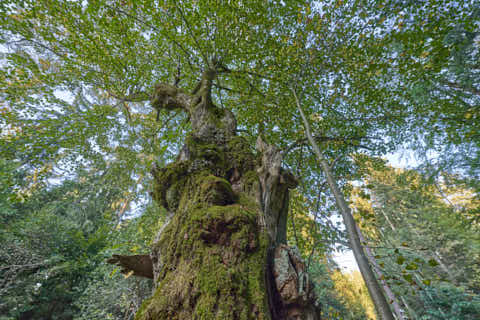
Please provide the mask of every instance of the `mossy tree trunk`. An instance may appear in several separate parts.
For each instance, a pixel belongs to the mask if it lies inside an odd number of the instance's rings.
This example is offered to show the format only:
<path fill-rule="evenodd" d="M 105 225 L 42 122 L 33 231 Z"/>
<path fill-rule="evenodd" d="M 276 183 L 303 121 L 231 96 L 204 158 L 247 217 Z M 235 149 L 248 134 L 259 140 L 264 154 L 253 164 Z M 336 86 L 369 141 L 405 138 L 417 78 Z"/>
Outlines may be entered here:
<path fill-rule="evenodd" d="M 318 311 L 314 305 L 313 286 L 306 273 L 305 265 L 295 250 L 286 246 L 286 221 L 288 209 L 288 190 L 296 186 L 296 180 L 291 174 L 281 168 L 281 154 L 275 147 L 268 145 L 259 138 L 257 145 L 258 155 L 253 154 L 245 139 L 236 135 L 236 122 L 232 113 L 213 104 L 210 94 L 212 82 L 216 75 L 216 68 L 211 68 L 203 74 L 201 82 L 193 94 L 166 84 L 157 85 L 152 100 L 152 106 L 157 109 L 182 109 L 189 113 L 193 131 L 189 135 L 176 161 L 163 168 L 152 168 L 155 184 L 152 194 L 155 201 L 167 209 L 170 217 L 157 236 L 150 255 L 151 263 L 147 271 L 134 270 L 137 275 L 151 274 L 156 282 L 153 296 L 145 302 L 136 316 L 136 320 L 171 319 L 318 319 Z M 125 264 L 127 258 L 116 256 L 111 261 L 123 266 L 126 272 L 139 263 Z"/>

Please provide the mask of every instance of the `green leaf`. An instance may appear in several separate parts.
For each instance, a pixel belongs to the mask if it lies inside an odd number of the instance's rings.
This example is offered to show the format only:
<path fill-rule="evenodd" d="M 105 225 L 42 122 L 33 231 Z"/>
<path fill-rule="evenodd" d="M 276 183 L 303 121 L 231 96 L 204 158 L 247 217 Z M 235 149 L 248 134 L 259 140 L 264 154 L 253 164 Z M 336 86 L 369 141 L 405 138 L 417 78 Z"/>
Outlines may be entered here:
<path fill-rule="evenodd" d="M 428 259 L 428 264 L 433 267 L 438 266 L 439 264 L 436 260 L 432 259 L 430 259 L 429 261 Z"/>
<path fill-rule="evenodd" d="M 416 270 L 418 269 L 418 265 L 416 263 L 412 262 L 408 264 L 405 268 L 407 270 Z"/>
<path fill-rule="evenodd" d="M 411 283 L 412 284 L 414 283 L 413 276 L 412 274 L 406 274 L 402 275 L 404 279 Z"/>
<path fill-rule="evenodd" d="M 117 267 L 113 269 L 109 276 L 112 277 L 118 272 L 119 268 Z"/>

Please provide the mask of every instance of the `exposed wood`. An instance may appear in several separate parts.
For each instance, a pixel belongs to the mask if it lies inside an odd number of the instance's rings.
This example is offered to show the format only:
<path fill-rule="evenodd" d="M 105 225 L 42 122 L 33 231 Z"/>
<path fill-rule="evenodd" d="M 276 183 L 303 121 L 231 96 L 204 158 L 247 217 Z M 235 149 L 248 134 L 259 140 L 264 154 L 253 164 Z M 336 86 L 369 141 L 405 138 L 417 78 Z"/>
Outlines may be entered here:
<path fill-rule="evenodd" d="M 129 274 L 133 271 L 133 275 L 146 278 L 153 279 L 153 267 L 151 257 L 148 255 L 113 255 L 112 258 L 107 260 L 108 263 L 117 265 L 122 268 L 121 272 L 124 274 Z"/>
<path fill-rule="evenodd" d="M 257 142 L 257 149 L 262 155 L 262 163 L 261 167 L 257 169 L 259 175 L 260 185 L 260 196 L 259 200 L 265 217 L 265 223 L 272 239 L 274 239 L 276 244 L 286 244 L 286 238 L 287 220 L 289 196 L 288 190 L 296 187 L 298 183 L 294 176 L 288 171 L 281 167 L 282 157 L 281 151 L 273 145 L 267 145 L 259 135 Z"/>

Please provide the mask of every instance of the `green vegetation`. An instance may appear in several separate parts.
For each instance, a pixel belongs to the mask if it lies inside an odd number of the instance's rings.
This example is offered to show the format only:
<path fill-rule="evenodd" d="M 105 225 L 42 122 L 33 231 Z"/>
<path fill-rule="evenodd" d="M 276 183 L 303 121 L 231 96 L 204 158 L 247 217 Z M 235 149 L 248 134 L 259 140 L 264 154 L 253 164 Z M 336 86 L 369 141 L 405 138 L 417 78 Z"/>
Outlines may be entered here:
<path fill-rule="evenodd" d="M 13 171 L 9 162 L 2 161 L 2 177 L 9 182 L 2 191 L 1 207 L 0 252 L 2 257 L 0 273 L 1 277 L 1 298 L 0 309 L 1 319 L 47 319 L 54 315 L 55 319 L 71 319 L 94 309 L 95 299 L 105 299 L 107 306 L 106 311 L 119 316 L 125 314 L 125 309 L 136 296 L 127 292 L 140 284 L 134 282 L 120 281 L 124 287 L 115 286 L 119 291 L 110 293 L 110 299 L 100 292 L 107 284 L 97 285 L 98 291 L 91 291 L 94 283 L 107 278 L 112 269 L 105 266 L 105 258 L 109 255 L 110 247 L 121 244 L 121 240 L 111 236 L 113 225 L 111 217 L 115 212 L 109 206 L 118 198 L 118 191 L 115 187 L 109 188 L 101 182 L 101 177 L 84 172 L 80 172 L 74 181 L 65 180 L 61 185 L 48 187 L 37 186 L 26 199 L 19 196 L 20 191 L 14 189 L 21 187 L 26 176 L 24 171 Z M 131 230 L 137 242 L 142 243 L 139 231 Z M 124 295 L 123 301 L 113 299 Z M 143 296 L 149 291 L 143 289 Z"/>
<path fill-rule="evenodd" d="M 466 184 L 446 174 L 442 184 L 430 184 L 416 171 L 386 168 L 381 171 L 373 171 L 366 181 L 365 188 L 358 190 L 355 206 L 360 226 L 367 239 L 367 244 L 375 254 L 374 258 L 388 284 L 392 289 L 410 318 L 429 319 L 475 319 L 480 311 L 480 292 L 478 291 L 480 278 L 480 247 L 479 226 L 474 213 L 478 208 L 478 198 Z"/>
<path fill-rule="evenodd" d="M 375 317 L 358 275 L 341 275 L 331 257 L 334 250 L 351 247 L 358 236 L 366 261 L 362 273 L 377 311 L 376 317 L 420 319 L 476 319 L 480 313 L 480 182 L 480 5 L 474 0 L 445 0 L 265 1 L 101 0 L 95 1 L 3 0 L 0 4 L 0 319 L 133 319 L 144 301 L 138 320 L 156 307 L 181 308 L 208 320 L 218 299 L 215 313 L 218 319 L 236 316 L 243 319 L 266 313 L 265 288 L 262 284 L 268 240 L 257 228 L 258 167 L 262 155 L 254 149 L 258 137 L 282 150 L 282 167 L 294 173 L 300 185 L 290 193 L 287 242 L 298 247 L 309 268 L 325 319 L 363 319 Z M 147 254 L 160 248 L 155 236 L 169 218 L 173 221 L 159 239 L 167 267 L 178 269 L 178 279 L 169 273 L 149 300 L 154 285 L 151 280 L 124 275 L 105 261 L 114 254 Z M 204 119 L 219 129 L 211 142 L 197 139 L 191 131 L 199 126 L 179 102 L 164 105 L 166 97 L 178 99 L 195 91 L 196 104 L 207 98 Z M 417 157 L 407 171 L 386 167 L 384 157 L 408 150 Z M 197 87 L 206 70 L 217 72 L 209 86 Z M 223 133 L 235 125 L 227 117 L 234 113 L 238 129 L 234 137 Z M 213 259 L 221 255 L 244 262 L 232 265 Z M 244 300 L 234 301 L 222 291 L 229 288 Z M 222 253 L 208 241 L 229 242 Z M 219 240 L 211 226 L 220 228 L 229 235 Z M 359 231 L 348 222 L 350 205 Z M 205 275 L 217 271 L 218 284 Z M 252 303 L 259 309 L 242 311 L 243 306 Z M 368 279 L 367 268 L 377 279 Z M 170 216 L 181 207 L 185 212 Z M 191 160 L 180 161 L 188 153 Z"/>

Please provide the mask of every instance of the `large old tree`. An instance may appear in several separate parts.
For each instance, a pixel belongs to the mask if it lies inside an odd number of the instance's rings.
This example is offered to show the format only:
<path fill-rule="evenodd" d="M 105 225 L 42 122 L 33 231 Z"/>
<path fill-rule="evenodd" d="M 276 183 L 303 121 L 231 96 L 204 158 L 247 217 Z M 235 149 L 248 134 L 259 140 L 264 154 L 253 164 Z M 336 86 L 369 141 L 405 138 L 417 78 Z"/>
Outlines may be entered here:
<path fill-rule="evenodd" d="M 213 103 L 211 95 L 212 84 L 222 66 L 214 60 L 203 73 L 200 82 L 191 94 L 169 84 L 158 84 L 152 96 L 152 106 L 156 109 L 176 110 L 181 109 L 188 113 L 192 129 L 175 161 L 163 168 L 153 167 L 154 184 L 153 199 L 168 210 L 168 218 L 156 237 L 152 253 L 147 256 L 114 256 L 111 262 L 120 264 L 126 273 L 133 271 L 136 275 L 154 278 L 156 288 L 151 299 L 147 300 L 137 315 L 137 319 L 318 319 L 319 314 L 313 290 L 313 282 L 309 279 L 305 265 L 297 250 L 286 246 L 286 234 L 289 192 L 297 183 L 293 175 L 281 167 L 282 158 L 279 150 L 273 146 L 267 145 L 260 136 L 256 145 L 260 154 L 254 155 L 246 140 L 236 134 L 237 128 L 236 119 L 230 110 L 220 108 Z"/>
<path fill-rule="evenodd" d="M 167 221 L 159 232 L 151 254 L 131 257 L 117 256 L 113 260 L 138 275 L 155 278 L 156 290 L 138 314 L 138 319 L 207 318 L 229 319 L 304 317 L 314 318 L 316 313 L 306 267 L 295 250 L 287 246 L 286 231 L 289 191 L 299 183 L 301 195 L 329 213 L 334 201 L 344 220 L 350 242 L 379 314 L 386 320 L 393 316 L 367 261 L 348 206 L 348 181 L 361 178 L 367 165 L 378 163 L 375 159 L 406 142 L 416 149 L 452 150 L 438 158 L 447 167 L 460 166 L 455 157 L 464 156 L 461 169 L 478 174 L 473 155 L 478 154 L 478 101 L 479 97 L 476 19 L 478 11 L 473 2 L 345 1 L 316 2 L 312 1 L 79 1 L 62 2 L 48 1 L 3 1 L 0 5 L 2 61 L 1 122 L 16 138 L 17 148 L 3 147 L 21 152 L 23 161 L 47 177 L 52 171 L 66 177 L 73 166 L 91 166 L 103 177 L 125 186 L 118 212 L 119 222 L 128 210 L 128 204 L 144 201 L 147 192 L 168 211 Z M 329 221 L 325 214 L 317 220 Z"/>

